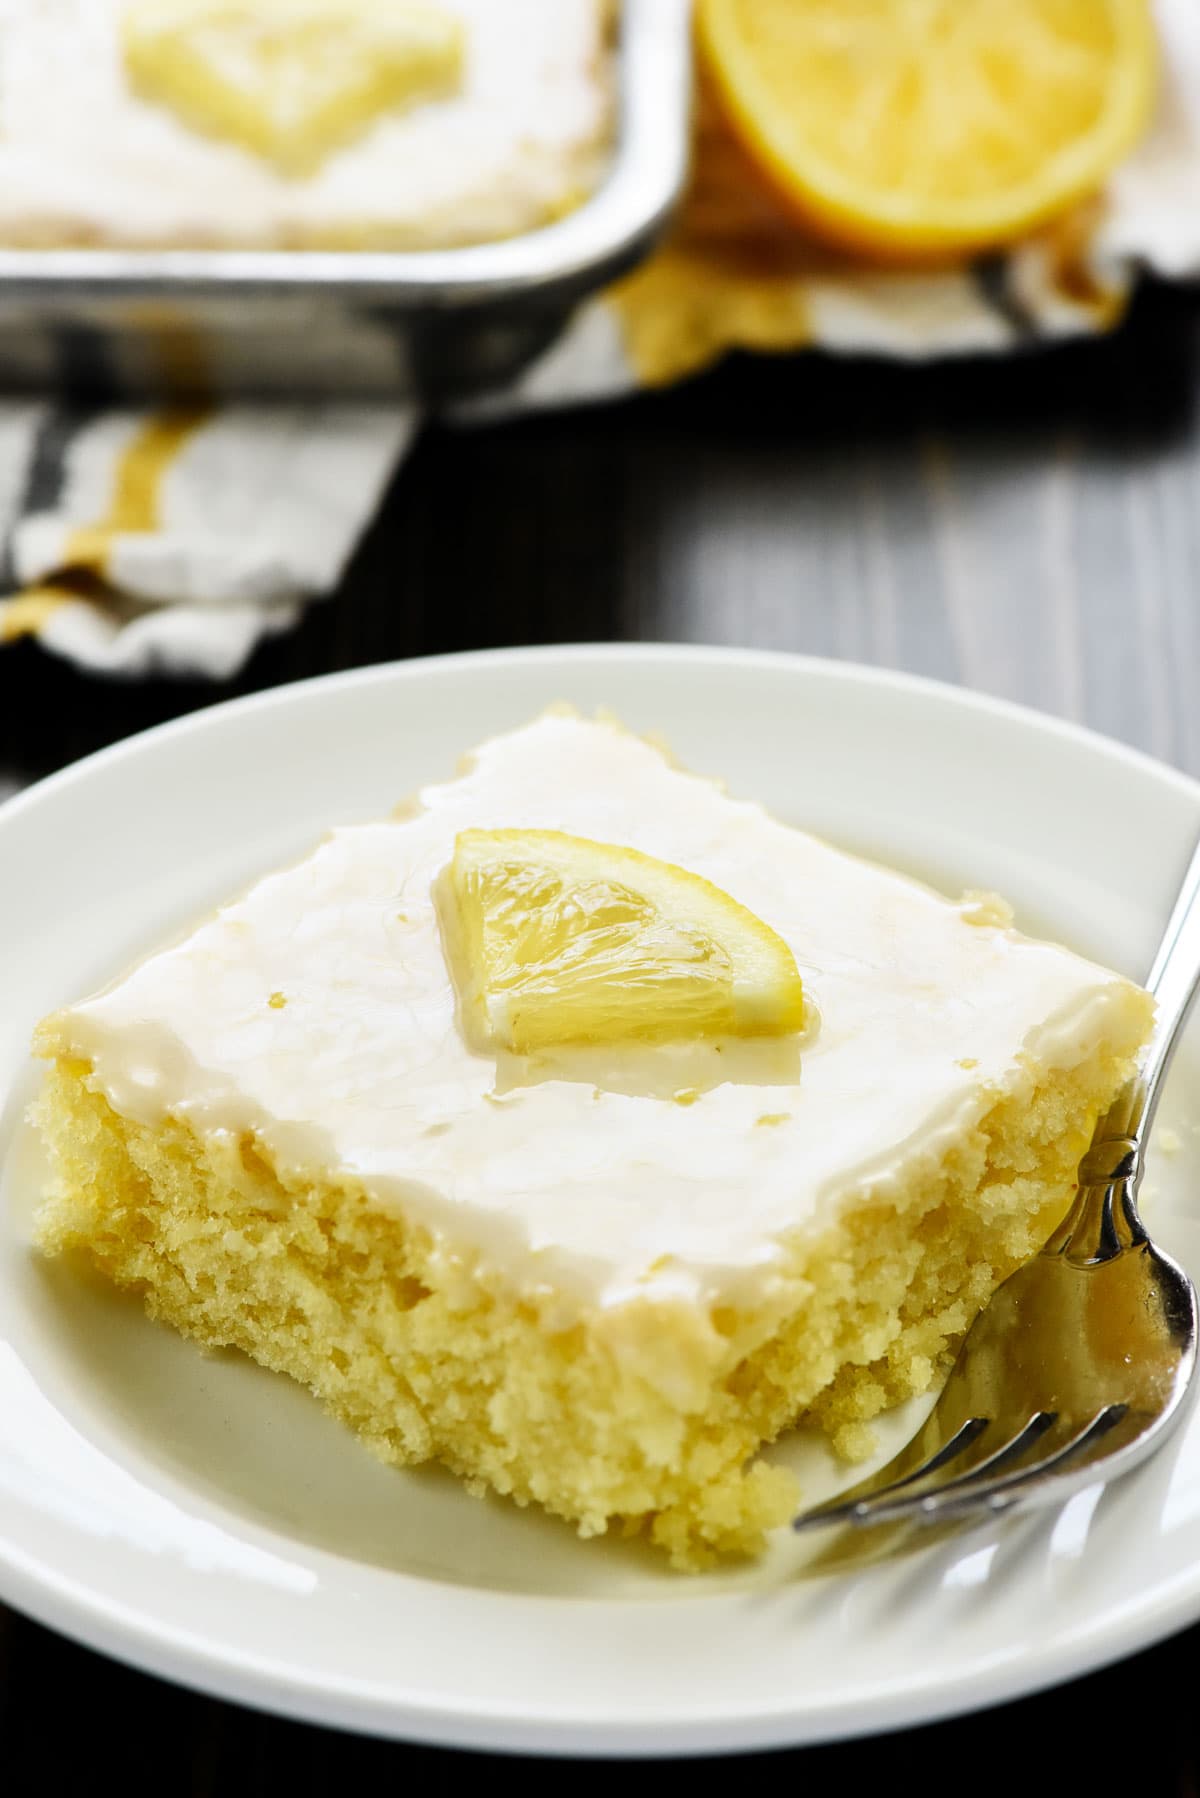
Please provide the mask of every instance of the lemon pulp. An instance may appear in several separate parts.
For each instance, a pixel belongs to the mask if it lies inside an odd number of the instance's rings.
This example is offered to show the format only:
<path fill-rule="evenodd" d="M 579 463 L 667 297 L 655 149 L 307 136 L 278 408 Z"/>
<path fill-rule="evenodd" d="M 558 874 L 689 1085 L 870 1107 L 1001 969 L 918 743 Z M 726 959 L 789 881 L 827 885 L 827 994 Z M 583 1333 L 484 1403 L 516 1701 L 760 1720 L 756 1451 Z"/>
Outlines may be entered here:
<path fill-rule="evenodd" d="M 474 830 L 459 833 L 452 860 L 436 884 L 438 910 L 467 1034 L 484 1047 L 526 1053 L 561 1044 L 790 1034 L 803 1023 L 802 983 L 791 950 L 777 933 L 723 890 L 694 873 L 636 850 L 548 830 Z"/>
<path fill-rule="evenodd" d="M 706 65 L 735 130 L 781 196 L 822 234 L 880 256 L 946 254 L 1010 240 L 1095 188 L 1136 137 L 1146 119 L 1154 87 L 1154 35 L 1146 0 L 698 0 L 698 24 Z"/>

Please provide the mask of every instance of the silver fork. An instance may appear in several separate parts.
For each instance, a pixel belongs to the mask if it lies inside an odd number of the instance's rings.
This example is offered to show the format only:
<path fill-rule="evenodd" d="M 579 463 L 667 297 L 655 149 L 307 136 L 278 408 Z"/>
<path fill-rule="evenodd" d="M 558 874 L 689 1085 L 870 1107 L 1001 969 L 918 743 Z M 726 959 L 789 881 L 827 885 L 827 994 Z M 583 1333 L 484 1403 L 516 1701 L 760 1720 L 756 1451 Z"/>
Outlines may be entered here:
<path fill-rule="evenodd" d="M 864 1526 L 905 1521 L 946 1522 L 1059 1502 L 1076 1490 L 1127 1472 L 1154 1452 L 1180 1420 L 1196 1364 L 1197 1302 L 1193 1282 L 1177 1263 L 1153 1245 L 1136 1208 L 1143 1153 L 1167 1068 L 1200 981 L 1200 846 L 1196 847 L 1146 984 L 1158 1003 L 1155 1029 L 1141 1071 L 1099 1122 L 1079 1168 L 1077 1199 L 1043 1250 L 1001 1285 L 967 1333 L 942 1394 L 922 1428 L 890 1463 L 860 1483 L 794 1519 L 797 1531 L 834 1523 Z"/>

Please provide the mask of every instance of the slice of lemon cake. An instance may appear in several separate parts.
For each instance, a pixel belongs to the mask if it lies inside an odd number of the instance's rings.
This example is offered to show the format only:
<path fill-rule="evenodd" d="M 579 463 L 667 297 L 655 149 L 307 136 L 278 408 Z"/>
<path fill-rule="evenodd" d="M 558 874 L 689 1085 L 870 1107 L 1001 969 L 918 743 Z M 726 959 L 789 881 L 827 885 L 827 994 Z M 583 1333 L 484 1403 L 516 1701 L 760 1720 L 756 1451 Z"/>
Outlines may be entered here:
<path fill-rule="evenodd" d="M 796 1502 L 793 1478 L 755 1453 L 805 1414 L 851 1450 L 865 1418 L 925 1386 L 995 1284 L 1042 1242 L 1064 1211 L 1092 1118 L 1127 1076 L 1151 1021 L 1150 999 L 1122 977 L 1008 929 L 1002 907 L 950 902 L 906 878 L 846 855 L 671 765 L 657 749 L 612 725 L 555 713 L 483 746 L 462 772 L 387 822 L 337 831 L 303 864 L 275 875 L 101 994 L 47 1019 L 35 1046 L 54 1063 L 37 1110 L 57 1174 L 38 1221 L 44 1250 L 80 1249 L 160 1319 L 299 1378 L 389 1462 L 441 1460 L 470 1481 L 573 1520 L 582 1533 L 643 1528 L 682 1566 L 756 1548 Z"/>

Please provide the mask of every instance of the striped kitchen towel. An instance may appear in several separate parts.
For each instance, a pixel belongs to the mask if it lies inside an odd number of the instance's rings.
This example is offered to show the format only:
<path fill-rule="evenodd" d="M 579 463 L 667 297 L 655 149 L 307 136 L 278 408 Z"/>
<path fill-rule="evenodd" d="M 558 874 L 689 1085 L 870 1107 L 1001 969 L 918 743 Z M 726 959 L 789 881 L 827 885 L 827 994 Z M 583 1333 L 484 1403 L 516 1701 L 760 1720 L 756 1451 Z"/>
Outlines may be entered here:
<path fill-rule="evenodd" d="M 0 404 L 0 578 L 12 597 L 0 601 L 0 643 L 35 634 L 47 648 L 92 671 L 129 676 L 163 672 L 223 679 L 237 671 L 258 641 L 293 624 L 305 601 L 333 590 L 416 425 L 412 410 L 326 404 L 154 411 L 86 411 L 45 402 Z"/>
<path fill-rule="evenodd" d="M 289 627 L 307 601 L 332 591 L 418 425 L 412 407 L 228 405 L 197 411 L 88 413 L 17 402 L 0 405 L 0 597 L 0 643 L 28 635 L 89 670 L 129 676 L 153 673 L 228 678 L 262 638 Z M 557 404 L 599 400 L 685 378 L 733 347 L 776 352 L 808 347 L 909 357 L 1000 351 L 1028 342 L 1109 328 L 1119 320 L 1143 269 L 1174 279 L 1200 277 L 1200 7 L 1195 0 L 1155 0 L 1164 68 L 1153 128 L 1100 196 L 999 258 L 933 272 L 880 271 L 851 263 L 807 239 L 773 201 L 701 95 L 692 186 L 670 240 L 646 264 L 580 311 L 567 331 L 507 392 L 458 410 L 464 421 Z"/>

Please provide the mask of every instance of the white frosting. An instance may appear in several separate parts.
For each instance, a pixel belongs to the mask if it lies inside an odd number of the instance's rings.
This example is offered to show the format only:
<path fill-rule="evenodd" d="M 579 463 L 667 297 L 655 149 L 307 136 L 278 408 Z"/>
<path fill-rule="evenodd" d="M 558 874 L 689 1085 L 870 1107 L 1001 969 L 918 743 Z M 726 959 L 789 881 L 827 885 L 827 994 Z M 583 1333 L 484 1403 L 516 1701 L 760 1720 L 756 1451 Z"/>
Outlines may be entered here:
<path fill-rule="evenodd" d="M 448 1251 L 529 1292 L 612 1306 L 634 1294 L 767 1303 L 790 1236 L 822 1226 L 835 1207 L 934 1158 L 1004 1090 L 1029 1083 L 1030 1065 L 1071 1067 L 1104 1036 L 1131 1053 L 1146 1014 L 1136 988 L 1067 952 L 985 923 L 910 880 L 845 855 L 672 766 L 650 745 L 613 727 L 555 715 L 486 745 L 460 779 L 427 790 L 412 816 L 337 832 L 302 865 L 269 877 L 186 939 L 56 1020 L 67 1049 L 92 1061 L 100 1087 L 118 1111 L 149 1123 L 173 1112 L 203 1130 L 255 1131 L 283 1164 L 344 1172 L 423 1222 Z M 430 891 L 465 826 L 550 827 L 638 848 L 707 876 L 769 923 L 793 948 L 818 1023 L 802 1041 L 566 1055 L 537 1069 L 470 1051 L 460 1032 Z M 698 1088 L 694 1103 L 678 1104 L 670 1094 Z"/>
<path fill-rule="evenodd" d="M 416 247 L 486 240 L 532 228 L 596 183 L 610 124 L 610 88 L 605 52 L 606 0 L 446 0 L 467 34 L 464 80 L 457 94 L 381 118 L 363 137 L 335 153 L 307 180 L 290 180 L 249 151 L 188 129 L 169 109 L 137 98 L 126 82 L 119 42 L 120 0 L 0 0 L 0 240 L 44 242 L 90 240 L 129 245 L 214 244 L 254 247 L 324 241 L 363 230 L 371 240 Z"/>

